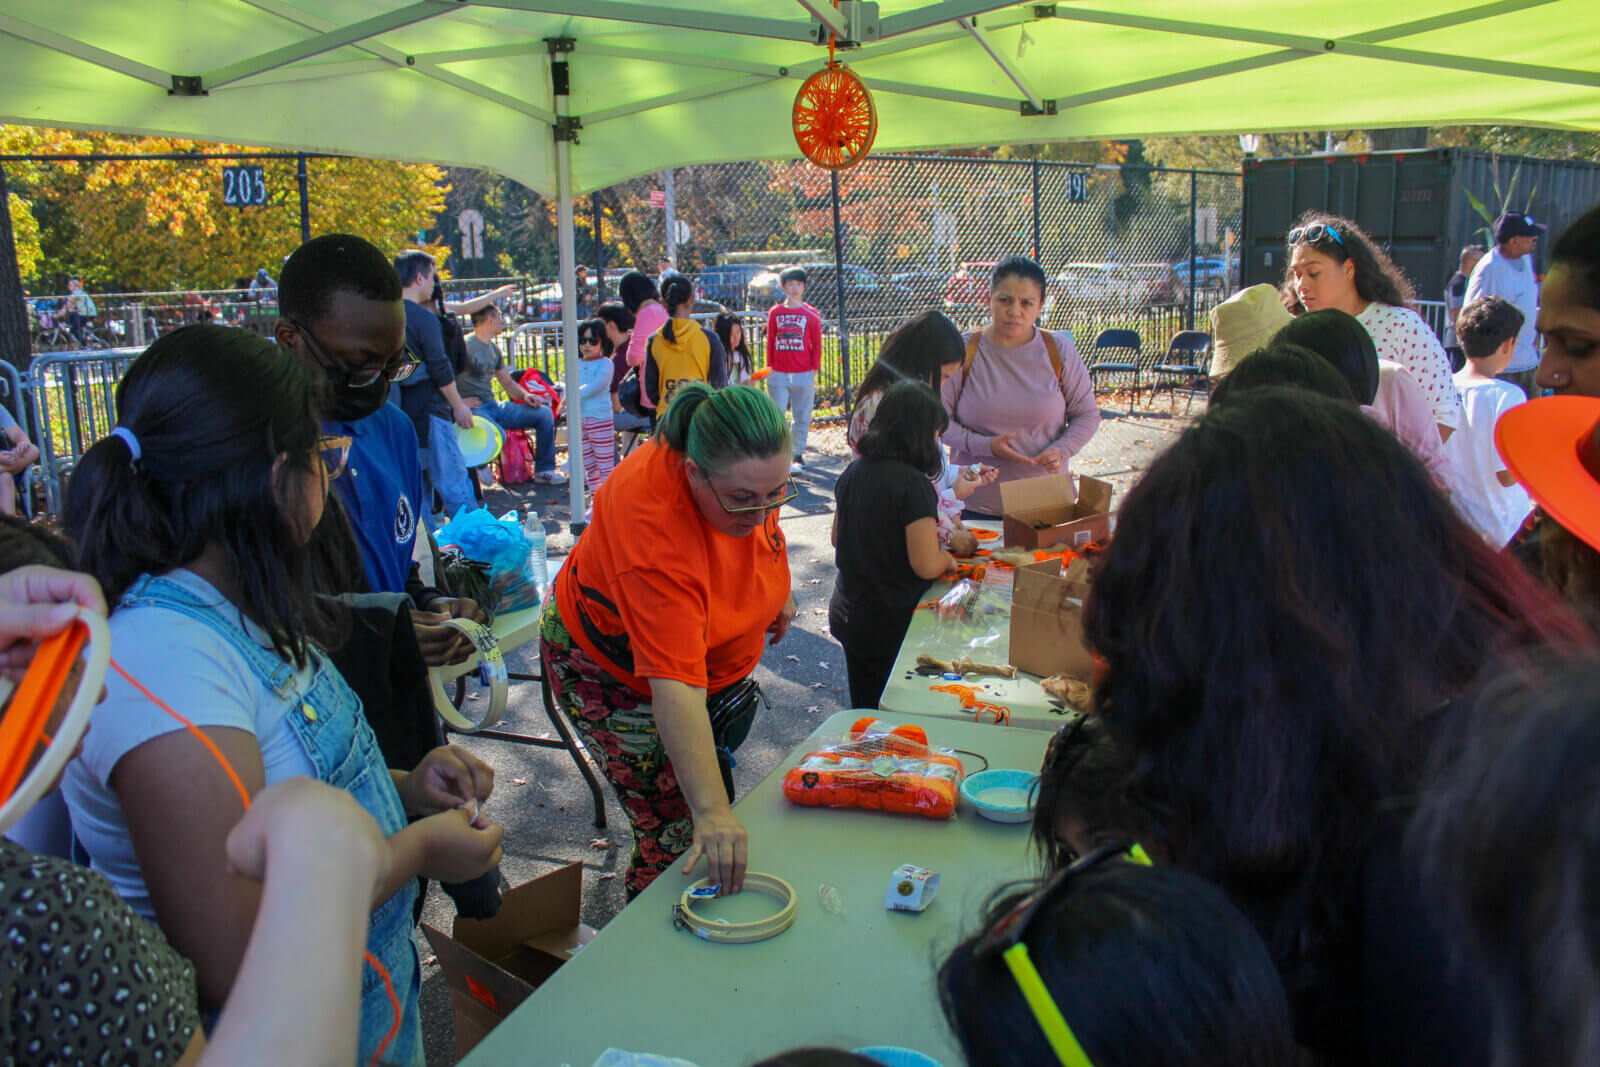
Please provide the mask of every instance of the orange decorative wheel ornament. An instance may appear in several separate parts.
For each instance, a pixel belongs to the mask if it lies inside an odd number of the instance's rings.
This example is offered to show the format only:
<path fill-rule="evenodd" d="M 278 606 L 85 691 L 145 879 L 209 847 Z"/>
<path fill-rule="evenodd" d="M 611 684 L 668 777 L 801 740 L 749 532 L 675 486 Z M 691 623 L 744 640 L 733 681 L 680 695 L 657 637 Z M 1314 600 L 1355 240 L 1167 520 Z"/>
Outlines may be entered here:
<path fill-rule="evenodd" d="M 792 115 L 792 126 L 797 144 L 806 159 L 821 168 L 837 171 L 856 165 L 871 150 L 877 130 L 877 113 L 869 91 L 859 77 L 843 66 L 831 64 L 805 79 L 796 95 Z"/>

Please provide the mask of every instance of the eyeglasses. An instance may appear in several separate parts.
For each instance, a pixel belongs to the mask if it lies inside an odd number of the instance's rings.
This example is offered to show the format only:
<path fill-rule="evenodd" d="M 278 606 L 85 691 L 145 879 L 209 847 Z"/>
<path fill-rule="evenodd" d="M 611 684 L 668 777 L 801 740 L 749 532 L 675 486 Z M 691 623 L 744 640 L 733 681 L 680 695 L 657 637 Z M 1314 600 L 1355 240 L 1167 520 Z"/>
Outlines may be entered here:
<path fill-rule="evenodd" d="M 1148 857 L 1135 842 L 1122 841 L 1104 844 L 1057 874 L 1019 902 L 989 930 L 977 947 L 974 956 L 1001 955 L 1062 1067 L 1094 1067 L 1071 1029 L 1032 961 L 1023 938 L 1037 914 L 1048 904 L 1064 895 L 1075 879 L 1109 859 L 1118 858 L 1145 866 L 1151 865 Z"/>
<path fill-rule="evenodd" d="M 777 499 L 749 506 L 729 507 L 724 501 L 714 485 L 706 478 L 706 483 L 724 512 L 730 515 L 742 515 L 766 512 L 780 508 L 798 497 L 798 491 L 792 478 L 788 478 L 785 483 L 781 496 Z"/>
<path fill-rule="evenodd" d="M 344 435 L 321 435 L 318 441 L 318 452 L 330 482 L 341 475 L 346 467 L 352 444 L 352 437 Z"/>
<path fill-rule="evenodd" d="M 387 377 L 390 382 L 398 383 L 409 378 L 422 362 L 408 347 L 403 349 L 404 359 L 376 370 L 357 373 L 349 370 L 329 355 L 326 349 L 307 326 L 293 319 L 288 319 L 306 339 L 314 354 L 335 381 L 336 385 L 347 388 L 363 388 L 373 385 L 382 377 Z"/>
<path fill-rule="evenodd" d="M 1342 248 L 1344 247 L 1342 239 L 1337 231 L 1332 225 L 1318 223 L 1292 229 L 1288 235 L 1288 243 L 1291 247 L 1302 242 L 1314 245 L 1322 242 L 1330 238 Z"/>
<path fill-rule="evenodd" d="M 577 339 L 580 346 L 586 345 L 601 346 L 601 341 L 600 337 L 593 335 L 582 335 Z"/>

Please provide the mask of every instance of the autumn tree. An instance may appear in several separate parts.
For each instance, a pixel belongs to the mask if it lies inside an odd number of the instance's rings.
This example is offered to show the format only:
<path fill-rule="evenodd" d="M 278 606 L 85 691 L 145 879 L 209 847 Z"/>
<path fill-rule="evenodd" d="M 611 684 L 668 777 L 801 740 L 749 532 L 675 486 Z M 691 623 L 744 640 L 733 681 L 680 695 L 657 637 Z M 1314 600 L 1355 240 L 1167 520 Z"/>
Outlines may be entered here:
<path fill-rule="evenodd" d="M 82 275 L 94 288 L 145 291 L 227 288 L 264 266 L 275 277 L 283 261 L 300 243 L 299 193 L 294 159 L 243 161 L 264 168 L 268 202 L 260 207 L 232 207 L 222 204 L 223 168 L 238 161 L 211 158 L 190 160 L 128 160 L 31 162 L 16 164 L 10 172 L 38 227 L 38 259 L 29 276 L 35 283 L 57 288 L 68 275 Z M 415 244 L 417 234 L 429 229 L 448 192 L 440 167 L 345 158 L 308 159 L 311 232 L 348 232 L 361 235 L 387 251 Z M 258 152 L 262 149 L 175 139 L 61 131 L 0 125 L 0 152 L 37 155 L 90 154 L 126 155 L 191 153 L 211 155 Z"/>

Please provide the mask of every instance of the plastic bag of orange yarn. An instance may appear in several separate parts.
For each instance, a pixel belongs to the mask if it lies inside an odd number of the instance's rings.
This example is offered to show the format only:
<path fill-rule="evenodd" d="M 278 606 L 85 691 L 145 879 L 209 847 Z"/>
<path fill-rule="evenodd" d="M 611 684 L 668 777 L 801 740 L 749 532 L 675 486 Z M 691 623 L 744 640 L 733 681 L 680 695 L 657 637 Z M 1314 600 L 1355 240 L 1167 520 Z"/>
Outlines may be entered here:
<path fill-rule="evenodd" d="M 887 811 L 948 820 L 955 813 L 963 766 L 954 755 L 929 749 L 925 730 L 914 725 L 892 728 L 866 717 L 853 724 L 851 731 L 834 743 L 811 752 L 785 775 L 782 786 L 785 797 L 798 805 Z"/>

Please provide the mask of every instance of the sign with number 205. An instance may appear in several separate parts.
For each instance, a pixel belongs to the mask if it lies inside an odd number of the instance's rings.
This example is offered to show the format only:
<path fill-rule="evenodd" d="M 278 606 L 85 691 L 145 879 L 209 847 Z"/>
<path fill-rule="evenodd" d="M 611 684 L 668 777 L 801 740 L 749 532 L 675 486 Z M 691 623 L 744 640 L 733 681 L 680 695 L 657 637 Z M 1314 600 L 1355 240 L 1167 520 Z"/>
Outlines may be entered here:
<path fill-rule="evenodd" d="M 263 166 L 240 165 L 222 168 L 223 190 L 223 203 L 227 206 L 264 206 L 266 202 L 266 190 Z"/>

